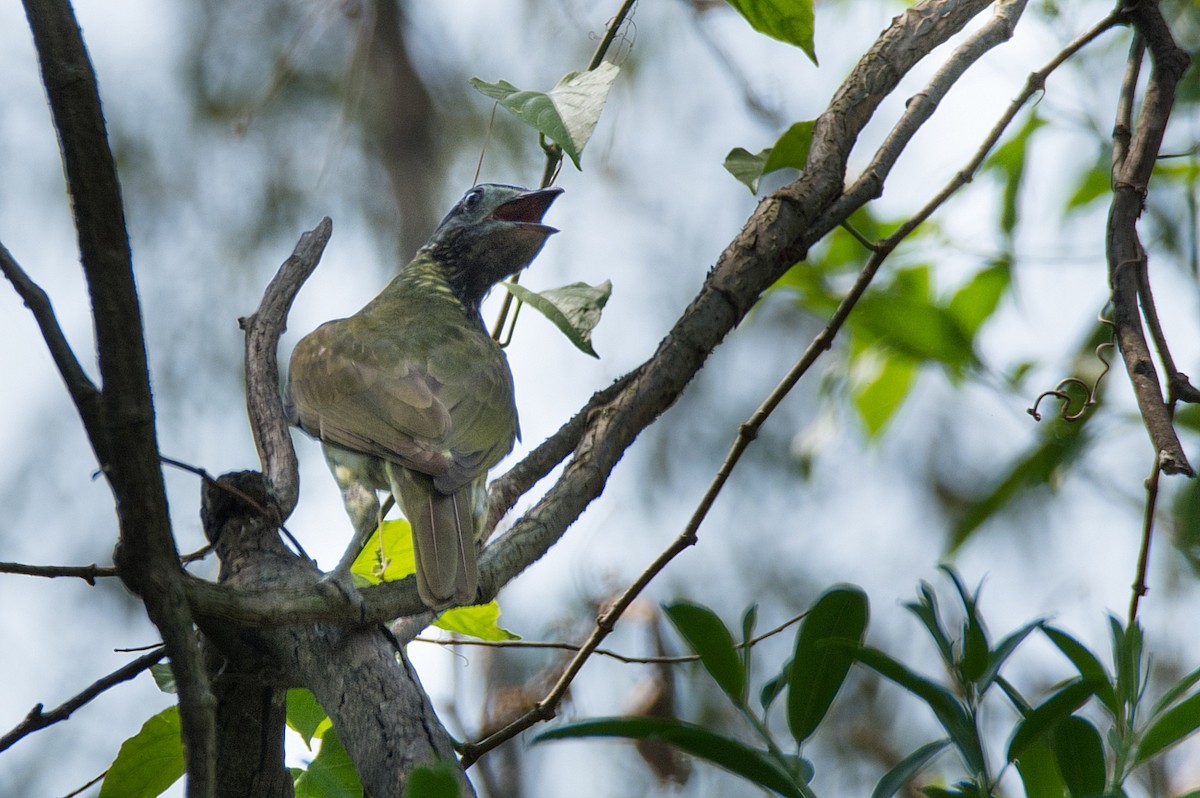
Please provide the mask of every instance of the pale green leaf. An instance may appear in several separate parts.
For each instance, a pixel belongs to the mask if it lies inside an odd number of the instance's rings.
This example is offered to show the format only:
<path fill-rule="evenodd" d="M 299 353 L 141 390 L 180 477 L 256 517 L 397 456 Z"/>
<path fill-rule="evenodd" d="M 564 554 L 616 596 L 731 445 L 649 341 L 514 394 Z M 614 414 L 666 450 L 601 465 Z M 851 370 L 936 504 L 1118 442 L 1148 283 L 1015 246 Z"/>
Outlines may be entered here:
<path fill-rule="evenodd" d="M 558 327 L 577 348 L 594 357 L 599 357 L 592 347 L 591 333 L 600 320 L 602 311 L 611 294 L 612 286 L 609 280 L 597 286 L 592 286 L 581 282 L 540 292 L 534 292 L 518 284 L 507 282 L 501 283 L 513 296 L 537 310 Z"/>
<path fill-rule="evenodd" d="M 115 760 L 110 766 L 100 789 L 99 798 L 153 798 L 165 792 L 186 771 L 180 731 L 179 707 L 175 704 L 147 720 L 138 733 L 123 743 Z"/>
<path fill-rule="evenodd" d="M 469 82 L 472 86 L 485 95 L 492 98 L 540 133 L 560 145 L 578 169 L 584 148 L 591 137 L 620 68 L 609 62 L 603 62 L 595 70 L 567 73 L 550 92 L 523 90 L 506 81 L 490 83 L 472 77 Z"/>
<path fill-rule="evenodd" d="M 723 166 L 732 176 L 749 188 L 752 193 L 757 193 L 758 185 L 771 152 L 770 148 L 763 150 L 756 155 L 743 148 L 737 147 L 730 151 L 726 157 Z"/>
<path fill-rule="evenodd" d="M 318 754 L 294 782 L 295 798 L 362 798 L 363 791 L 354 766 L 348 754 L 335 733 L 331 729 L 324 734 Z"/>
<path fill-rule="evenodd" d="M 498 602 L 494 600 L 482 605 L 458 607 L 445 611 L 434 623 L 438 628 L 488 641 L 517 640 L 520 636 L 502 627 L 498 623 L 501 612 Z"/>

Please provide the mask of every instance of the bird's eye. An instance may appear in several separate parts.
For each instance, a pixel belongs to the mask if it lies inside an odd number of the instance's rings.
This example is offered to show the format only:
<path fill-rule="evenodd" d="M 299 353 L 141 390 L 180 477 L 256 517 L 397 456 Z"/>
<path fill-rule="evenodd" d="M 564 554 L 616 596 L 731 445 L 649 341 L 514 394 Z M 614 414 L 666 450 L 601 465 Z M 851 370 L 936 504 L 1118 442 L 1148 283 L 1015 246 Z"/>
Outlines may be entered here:
<path fill-rule="evenodd" d="M 477 188 L 469 192 L 464 199 L 463 204 L 463 209 L 468 212 L 474 210 L 479 204 L 482 198 L 483 191 Z"/>

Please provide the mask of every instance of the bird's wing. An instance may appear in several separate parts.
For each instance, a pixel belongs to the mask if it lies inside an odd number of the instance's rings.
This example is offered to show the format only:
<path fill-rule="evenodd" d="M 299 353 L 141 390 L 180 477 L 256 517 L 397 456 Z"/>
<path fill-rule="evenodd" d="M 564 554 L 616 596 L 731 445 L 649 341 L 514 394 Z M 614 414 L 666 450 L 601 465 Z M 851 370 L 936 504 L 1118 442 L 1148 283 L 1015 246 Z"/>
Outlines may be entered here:
<path fill-rule="evenodd" d="M 502 349 L 486 335 L 471 333 L 454 342 L 448 341 L 445 349 L 433 352 L 427 365 L 439 399 L 449 411 L 451 422 L 444 442 L 451 458 L 446 474 L 433 474 L 435 485 L 442 492 L 453 492 L 486 471 L 510 452 L 519 433 L 511 373 Z"/>
<path fill-rule="evenodd" d="M 450 412 L 437 396 L 437 389 L 421 365 L 402 360 L 388 341 L 374 336 L 353 336 L 345 325 L 345 319 L 325 324 L 299 342 L 292 355 L 289 373 L 289 391 L 301 427 L 324 442 L 383 458 L 435 476 L 448 470 L 450 460 L 436 443 L 444 438 L 450 426 Z"/>
<path fill-rule="evenodd" d="M 469 482 L 511 451 L 517 425 L 511 374 L 501 350 L 487 336 L 461 331 L 444 335 L 430 347 L 419 347 L 422 357 L 405 356 L 410 347 L 388 334 L 355 335 L 341 321 L 327 323 L 302 340 L 295 349 L 289 374 L 289 389 L 302 427 L 327 443 L 374 455 L 432 476 L 439 491 L 450 493 Z"/>

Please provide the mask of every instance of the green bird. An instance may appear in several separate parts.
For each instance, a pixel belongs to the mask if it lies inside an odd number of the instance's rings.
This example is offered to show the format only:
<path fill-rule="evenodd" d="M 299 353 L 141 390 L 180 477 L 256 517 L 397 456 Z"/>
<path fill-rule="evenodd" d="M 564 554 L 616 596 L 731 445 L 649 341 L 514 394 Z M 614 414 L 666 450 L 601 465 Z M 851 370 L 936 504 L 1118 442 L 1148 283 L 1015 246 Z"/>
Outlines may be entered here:
<path fill-rule="evenodd" d="M 556 230 L 542 223 L 543 216 L 562 189 L 531 190 L 500 184 L 480 184 L 468 191 L 437 227 L 431 238 L 379 295 L 351 317 L 325 323 L 298 342 L 290 361 L 287 391 L 293 423 L 320 441 L 357 535 L 330 578 L 348 586 L 350 567 L 378 524 L 380 505 L 377 491 L 390 491 L 412 527 L 418 590 L 424 603 L 434 609 L 474 602 L 478 586 L 476 546 L 487 514 L 486 481 L 487 471 L 511 451 L 519 432 L 512 375 L 504 352 L 486 331 L 479 306 L 491 287 L 526 267 Z"/>

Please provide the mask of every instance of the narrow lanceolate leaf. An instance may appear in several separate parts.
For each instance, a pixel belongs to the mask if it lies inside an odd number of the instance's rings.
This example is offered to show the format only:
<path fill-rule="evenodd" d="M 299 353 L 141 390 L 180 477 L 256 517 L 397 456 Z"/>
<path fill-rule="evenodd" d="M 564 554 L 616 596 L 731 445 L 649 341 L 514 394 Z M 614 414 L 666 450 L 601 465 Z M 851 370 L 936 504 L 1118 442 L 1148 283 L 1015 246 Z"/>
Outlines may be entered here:
<path fill-rule="evenodd" d="M 686 602 L 678 602 L 664 607 L 664 612 L 694 653 L 698 655 L 703 666 L 727 695 L 739 706 L 745 703 L 746 676 L 732 636 L 728 629 L 716 614 L 706 607 Z"/>
<path fill-rule="evenodd" d="M 594 70 L 567 73 L 550 92 L 523 90 L 506 81 L 491 83 L 475 78 L 470 79 L 470 84 L 480 92 L 496 100 L 520 119 L 560 146 L 578 169 L 583 151 L 593 132 L 619 68 L 612 63 L 604 62 Z"/>
<path fill-rule="evenodd" d="M 858 661 L 911 692 L 925 702 L 934 713 L 970 769 L 982 770 L 984 766 L 984 757 L 977 733 L 962 705 L 950 690 L 913 671 L 881 651 L 863 646 L 855 652 Z"/>
<path fill-rule="evenodd" d="M 1142 736 L 1136 758 L 1136 763 L 1144 762 L 1163 750 L 1172 746 L 1193 734 L 1200 728 L 1200 692 L 1192 695 L 1161 715 L 1153 721 Z"/>
<path fill-rule="evenodd" d="M 856 586 L 832 588 L 820 597 L 803 620 L 797 637 L 788 686 L 787 708 L 789 728 L 798 745 L 811 736 L 825 715 L 842 685 L 855 658 L 855 652 L 863 639 L 869 616 L 869 606 L 866 594 Z"/>
<path fill-rule="evenodd" d="M 1078 678 L 1066 684 L 1033 709 L 1017 726 L 1008 747 L 1007 758 L 1011 762 L 1019 758 L 1028 746 L 1054 729 L 1058 724 L 1081 706 L 1094 694 L 1099 686 L 1097 682 Z"/>
<path fill-rule="evenodd" d="M 814 20 L 812 0 L 729 0 L 730 4 L 749 22 L 754 29 L 764 34 L 800 48 L 817 65 L 814 43 Z"/>
<path fill-rule="evenodd" d="M 1120 712 L 1111 678 L 1104 666 L 1096 656 L 1082 643 L 1068 633 L 1053 626 L 1043 626 L 1042 631 L 1051 641 L 1075 666 L 1082 678 L 1100 684 L 1096 693 L 1097 697 L 1114 716 Z"/>
<path fill-rule="evenodd" d="M 1051 747 L 1056 758 L 1059 770 L 1072 798 L 1085 798 L 1102 795 L 1106 781 L 1106 765 L 1103 745 L 1100 734 L 1092 724 L 1085 719 L 1073 715 L 1061 720 L 1051 736 Z"/>
<path fill-rule="evenodd" d="M 905 758 L 882 777 L 872 793 L 871 798 L 892 798 L 910 781 L 924 769 L 931 761 L 952 743 L 947 737 L 922 746 Z"/>
<path fill-rule="evenodd" d="M 185 766 L 180 730 L 178 705 L 168 708 L 147 720 L 138 733 L 123 743 L 115 760 L 109 768 L 101 787 L 100 798 L 153 798 L 163 793 L 184 774 Z"/>
<path fill-rule="evenodd" d="M 591 335 L 612 292 L 612 285 L 609 280 L 594 287 L 582 282 L 540 292 L 534 292 L 518 284 L 506 282 L 500 284 L 514 296 L 537 310 L 558 327 L 577 348 L 594 357 L 599 357 L 592 346 Z"/>
<path fill-rule="evenodd" d="M 780 795 L 801 797 L 804 793 L 797 780 L 765 751 L 751 747 L 737 740 L 716 734 L 698 725 L 674 719 L 645 717 L 617 718 L 599 718 L 568 724 L 551 729 L 534 738 L 534 744 L 550 740 L 590 737 L 617 737 L 629 739 L 654 739 L 663 741 L 692 756 L 709 762 Z"/>

